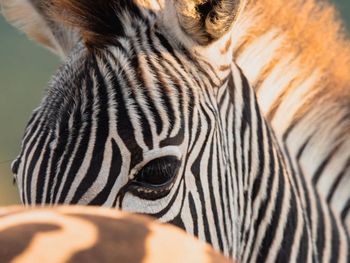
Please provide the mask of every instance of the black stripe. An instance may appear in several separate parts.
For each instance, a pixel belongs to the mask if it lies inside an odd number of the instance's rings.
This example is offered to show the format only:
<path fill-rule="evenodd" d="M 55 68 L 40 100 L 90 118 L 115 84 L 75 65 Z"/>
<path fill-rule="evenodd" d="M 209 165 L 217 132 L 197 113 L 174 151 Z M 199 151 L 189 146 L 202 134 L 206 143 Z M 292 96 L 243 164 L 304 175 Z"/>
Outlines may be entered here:
<path fill-rule="evenodd" d="M 193 234 L 194 236 L 198 236 L 198 215 L 197 215 L 195 202 L 193 196 L 191 192 L 190 191 L 188 195 L 189 201 L 189 206 L 191 214 L 191 217 L 193 221 L 193 227 L 194 225 Z"/>
<path fill-rule="evenodd" d="M 213 152 L 215 145 L 214 146 L 215 141 L 213 137 L 216 136 L 214 132 L 211 137 L 210 150 L 208 164 L 208 168 L 207 166 L 208 172 L 208 177 L 209 193 L 209 197 L 211 205 L 212 212 L 213 212 L 214 225 L 210 226 L 216 229 L 219 248 L 222 252 L 223 250 L 222 229 L 220 229 L 220 224 L 218 216 L 218 210 L 221 207 L 217 207 L 215 198 L 213 185 L 214 183 L 213 172 L 215 173 L 213 170 Z M 219 185 L 220 181 L 215 176 L 215 182 L 216 180 Z"/>
<path fill-rule="evenodd" d="M 37 204 L 41 204 L 43 200 L 43 196 L 45 185 L 46 178 L 47 174 L 48 165 L 51 158 L 51 151 L 50 147 L 45 147 L 44 151 L 43 158 L 38 175 L 38 180 L 36 186 L 36 198 L 35 203 Z M 48 141 L 48 145 L 53 141 L 54 137 L 53 133 L 51 131 L 50 137 Z"/>
<path fill-rule="evenodd" d="M 313 247 L 309 247 L 309 234 L 305 223 L 303 226 L 303 230 L 302 237 L 301 237 L 299 249 L 298 253 L 297 262 L 307 262 L 307 258 L 309 249 L 313 249 Z"/>
<path fill-rule="evenodd" d="M 304 222 L 302 215 L 298 212 L 296 200 L 297 198 L 294 192 L 291 193 L 290 208 L 287 217 L 287 222 L 284 229 L 283 238 L 276 261 L 279 262 L 290 262 L 291 250 L 292 250 L 296 232 L 297 226 L 297 220 L 299 217 L 302 221 L 301 225 L 306 225 L 302 223 Z M 308 239 L 306 238 L 301 238 L 299 241 L 300 248 L 303 248 L 308 246 Z M 304 233 L 305 229 L 303 226 L 303 231 Z"/>
<path fill-rule="evenodd" d="M 121 169 L 122 165 L 122 156 L 119 148 L 117 144 L 114 139 L 111 139 L 112 147 L 112 159 L 110 169 L 108 176 L 108 179 L 106 185 L 90 203 L 89 201 L 89 205 L 95 205 L 95 206 L 104 204 L 108 198 L 117 179 L 120 174 Z"/>
<path fill-rule="evenodd" d="M 335 179 L 333 182 L 329 192 L 327 196 L 327 202 L 329 205 L 332 201 L 332 199 L 340 183 L 345 176 L 350 166 L 350 158 L 348 158 L 344 166 L 343 166 L 341 170 L 335 178 Z"/>
<path fill-rule="evenodd" d="M 342 144 L 341 143 L 336 145 L 335 145 L 333 149 L 330 152 L 325 158 L 319 166 L 314 174 L 314 176 L 312 179 L 313 184 L 317 185 L 318 182 L 324 170 L 327 166 L 336 153 L 339 149 Z"/>
<path fill-rule="evenodd" d="M 331 243 L 330 241 L 331 249 L 331 255 L 330 262 L 339 262 L 340 248 L 340 242 L 341 244 L 339 233 L 340 232 L 333 213 L 329 208 L 328 206 L 327 209 L 329 209 L 329 213 L 331 224 Z"/>

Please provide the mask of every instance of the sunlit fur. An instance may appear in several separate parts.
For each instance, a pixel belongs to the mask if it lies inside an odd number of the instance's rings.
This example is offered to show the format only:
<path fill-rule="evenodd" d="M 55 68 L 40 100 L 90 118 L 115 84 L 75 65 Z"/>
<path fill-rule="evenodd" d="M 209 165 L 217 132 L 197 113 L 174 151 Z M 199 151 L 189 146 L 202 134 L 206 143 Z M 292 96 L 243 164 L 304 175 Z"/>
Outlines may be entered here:
<path fill-rule="evenodd" d="M 241 13 L 233 27 L 233 40 L 235 48 L 235 59 L 255 87 L 260 105 L 272 126 L 287 155 L 300 166 L 300 172 L 315 184 L 321 195 L 340 214 L 350 227 L 350 168 L 350 42 L 346 39 L 345 34 L 334 7 L 325 1 L 305 0 L 260 0 L 258 1 L 247 1 L 247 5 Z"/>
<path fill-rule="evenodd" d="M 34 0 L 0 0 L 0 9 L 2 14 L 12 23 L 28 35 L 28 37 L 43 45 L 52 51 L 58 54 L 62 57 L 64 57 L 69 53 L 80 37 L 78 33 L 74 30 L 62 27 L 62 25 L 58 24 L 54 21 L 50 20 L 48 15 L 44 13 L 42 8 L 35 7 L 34 3 L 45 3 L 48 1 Z"/>
<path fill-rule="evenodd" d="M 234 2 L 240 5 L 233 9 L 243 11 L 236 13 L 232 37 L 232 45 L 235 49 L 235 59 L 242 68 L 250 81 L 254 84 L 261 107 L 272 126 L 287 155 L 300 165 L 304 175 L 316 185 L 319 192 L 344 219 L 350 227 L 350 195 L 348 190 L 350 183 L 350 135 L 350 90 L 349 86 L 350 44 L 344 36 L 342 25 L 338 20 L 335 8 L 326 1 L 307 0 L 277 1 L 267 0 Z M 43 23 L 43 19 L 32 5 L 30 0 L 1 0 L 6 15 L 26 32 L 31 38 L 64 56 L 68 54 L 77 38 L 76 32 L 65 30 L 59 46 L 48 26 Z M 194 8 L 196 4 L 205 3 L 205 1 L 175 1 L 185 20 L 183 25 L 195 39 L 202 39 L 203 33 L 199 27 L 199 15 Z M 155 11 L 165 5 L 165 1 L 135 0 L 137 4 Z M 166 24 L 174 24 L 170 13 L 164 17 Z M 231 6 L 221 11 L 227 13 Z M 68 1 L 55 1 L 61 4 Z M 191 25 L 190 17 L 195 18 Z M 100 41 L 104 38 L 99 36 Z"/>
<path fill-rule="evenodd" d="M 188 235 L 181 230 L 169 225 L 162 224 L 143 216 L 133 215 L 113 209 L 71 206 L 73 207 L 66 207 L 26 209 L 22 207 L 12 207 L 0 209 L 0 239 L 2 246 L 0 250 L 0 257 L 3 262 L 16 262 L 20 263 L 41 262 L 59 263 L 68 262 L 97 262 L 106 263 L 110 262 L 159 263 L 169 262 L 218 263 L 231 262 L 216 252 L 208 245 Z"/>
<path fill-rule="evenodd" d="M 241 12 L 232 18 L 232 30 L 223 33 L 219 39 L 203 44 L 181 24 L 178 12 L 171 1 L 152 1 L 149 6 L 143 1 L 123 1 L 128 5 L 115 4 L 116 17 L 102 16 L 111 12 L 99 5 L 93 8 L 94 1 L 77 1 L 63 8 L 63 18 L 67 16 L 71 27 L 80 16 L 82 23 L 76 24 L 83 38 L 50 83 L 47 95 L 27 126 L 20 156 L 13 166 L 23 202 L 30 204 L 39 203 L 73 203 L 118 206 L 126 210 L 150 214 L 163 221 L 172 223 L 208 242 L 228 255 L 243 262 L 301 261 L 346 262 L 349 256 L 349 237 L 341 213 L 332 209 L 325 198 L 316 191 L 308 174 L 304 174 L 296 155 L 290 158 L 291 147 L 285 147 L 280 130 L 274 126 L 278 142 L 261 114 L 254 92 L 246 79 L 245 74 L 254 82 L 261 101 L 270 99 L 267 95 L 261 96 L 261 84 L 252 78 L 252 70 L 259 72 L 259 55 L 268 62 L 274 53 L 270 48 L 278 49 L 285 44 L 273 31 L 255 40 L 264 42 L 265 49 L 258 43 L 255 48 L 237 48 L 245 33 L 249 35 L 249 26 L 260 24 L 248 23 L 259 14 L 250 14 L 242 5 Z M 175 182 L 167 195 L 157 196 L 157 190 L 147 189 L 140 195 L 141 189 L 131 192 L 130 187 L 138 173 L 148 162 L 167 155 L 181 159 L 181 166 Z M 299 76 L 299 67 L 294 68 L 293 63 L 286 61 L 287 69 L 270 73 L 265 84 L 274 91 L 285 83 L 289 73 Z M 318 74 L 310 74 L 307 80 L 300 81 L 293 91 L 301 93 L 319 78 Z M 95 18 L 105 21 L 117 20 L 120 31 L 106 23 L 88 18 Z M 232 61 L 232 56 L 241 64 L 243 72 Z M 299 108 L 295 103 L 286 98 L 283 102 Z M 59 9 L 53 9 L 58 19 L 62 19 Z M 81 14 L 83 4 L 91 5 Z M 294 138 L 299 144 L 304 135 Z M 250 61 L 241 54 L 252 55 Z M 108 36 L 100 41 L 96 36 Z"/>

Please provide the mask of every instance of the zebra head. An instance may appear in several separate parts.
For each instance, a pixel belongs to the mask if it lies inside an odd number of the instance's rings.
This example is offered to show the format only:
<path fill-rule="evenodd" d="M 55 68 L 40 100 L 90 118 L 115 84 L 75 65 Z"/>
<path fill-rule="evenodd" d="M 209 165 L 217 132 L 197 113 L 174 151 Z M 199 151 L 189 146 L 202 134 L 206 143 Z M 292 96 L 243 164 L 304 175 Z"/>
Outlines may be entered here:
<path fill-rule="evenodd" d="M 152 215 L 165 222 L 170 222 L 211 243 L 227 255 L 238 256 L 242 249 L 240 245 L 245 228 L 241 224 L 244 220 L 248 226 L 253 207 L 246 202 L 257 197 L 261 183 L 264 192 L 272 184 L 261 177 L 266 165 L 280 164 L 272 158 L 276 158 L 271 137 L 258 109 L 254 94 L 242 72 L 232 61 L 231 26 L 241 5 L 238 1 L 116 1 L 58 0 L 43 4 L 39 1 L 29 1 L 36 18 L 47 21 L 36 35 L 43 34 L 46 38 L 44 42 L 62 56 L 67 56 L 65 62 L 52 79 L 40 107 L 35 110 L 26 128 L 19 157 L 12 165 L 23 203 L 28 204 L 74 204 L 99 205 Z"/>

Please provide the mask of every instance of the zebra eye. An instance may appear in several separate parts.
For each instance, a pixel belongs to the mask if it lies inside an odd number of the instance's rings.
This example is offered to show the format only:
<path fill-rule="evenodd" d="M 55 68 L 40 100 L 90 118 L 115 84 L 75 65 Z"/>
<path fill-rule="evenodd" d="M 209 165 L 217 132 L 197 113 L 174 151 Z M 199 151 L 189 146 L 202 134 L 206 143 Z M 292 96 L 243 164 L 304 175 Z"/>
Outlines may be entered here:
<path fill-rule="evenodd" d="M 20 163 L 20 159 L 18 158 L 14 160 L 11 165 L 11 169 L 12 173 L 16 175 L 18 172 L 19 167 Z"/>
<path fill-rule="evenodd" d="M 144 199 L 153 200 L 161 198 L 165 196 L 169 193 L 174 182 L 177 174 L 181 163 L 176 156 L 167 156 L 165 157 L 157 158 L 147 163 L 135 176 L 129 188 L 131 193 L 140 197 Z"/>

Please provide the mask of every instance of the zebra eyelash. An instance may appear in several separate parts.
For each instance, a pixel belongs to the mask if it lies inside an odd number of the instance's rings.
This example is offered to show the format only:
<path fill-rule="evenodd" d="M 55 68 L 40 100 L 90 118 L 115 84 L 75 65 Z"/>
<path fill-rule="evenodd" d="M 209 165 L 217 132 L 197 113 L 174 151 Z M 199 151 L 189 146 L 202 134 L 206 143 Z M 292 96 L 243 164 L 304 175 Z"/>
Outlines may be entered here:
<path fill-rule="evenodd" d="M 152 160 L 147 163 L 136 173 L 134 177 L 130 182 L 128 187 L 128 191 L 134 195 L 144 199 L 150 200 L 154 200 L 162 198 L 168 195 L 174 184 L 178 174 L 181 165 L 181 161 L 177 157 L 173 156 L 164 156 Z"/>
<path fill-rule="evenodd" d="M 141 169 L 154 160 L 159 159 L 163 157 L 174 157 L 178 160 L 182 160 L 182 153 L 178 146 L 168 146 L 158 149 L 154 149 L 143 153 L 143 157 L 141 162 L 140 162 L 131 169 L 129 173 L 129 179 L 130 181 L 134 180 L 135 175 L 137 175 Z"/>

